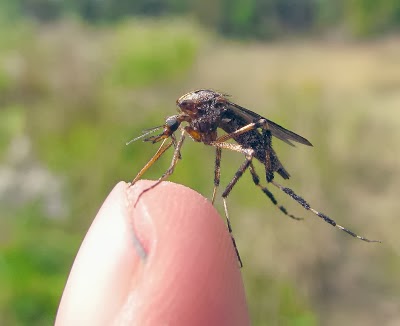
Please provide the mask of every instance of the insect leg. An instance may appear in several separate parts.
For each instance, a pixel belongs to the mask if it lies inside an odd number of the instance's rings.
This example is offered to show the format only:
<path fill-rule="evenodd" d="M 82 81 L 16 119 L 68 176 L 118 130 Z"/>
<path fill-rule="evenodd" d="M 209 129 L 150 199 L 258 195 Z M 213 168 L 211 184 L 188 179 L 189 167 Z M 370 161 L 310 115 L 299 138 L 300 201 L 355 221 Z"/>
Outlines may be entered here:
<path fill-rule="evenodd" d="M 176 138 L 174 134 L 171 135 L 172 142 L 174 146 L 174 147 L 176 150 L 177 142 Z M 179 155 L 178 159 L 182 159 L 181 153 L 179 151 Z"/>
<path fill-rule="evenodd" d="M 259 121 L 251 123 L 242 127 L 231 133 L 223 135 L 216 140 L 216 142 L 224 142 L 234 137 L 252 130 L 265 126 L 267 122 L 266 123 L 266 119 L 260 119 Z"/>
<path fill-rule="evenodd" d="M 338 224 L 332 219 L 330 218 L 326 215 L 312 208 L 306 200 L 299 196 L 291 189 L 283 186 L 279 184 L 274 181 L 270 182 L 297 202 L 307 210 L 309 210 L 329 224 L 345 232 L 354 237 L 367 242 L 382 242 L 379 240 L 371 240 L 364 237 L 356 234 L 352 231 Z"/>
<path fill-rule="evenodd" d="M 241 165 L 233 178 L 229 183 L 222 195 L 223 199 L 226 221 L 228 229 L 231 236 L 232 242 L 241 268 L 243 265 L 232 231 L 227 205 L 226 199 L 229 194 L 234 186 L 249 166 L 251 164 L 254 154 L 254 150 L 250 149 L 243 148 L 241 145 L 237 144 L 227 143 L 214 141 L 210 143 L 210 145 L 221 149 L 227 149 L 239 152 L 246 156 L 246 161 Z"/>
<path fill-rule="evenodd" d="M 185 130 L 182 130 L 182 132 L 181 137 L 176 145 L 174 153 L 170 166 L 167 170 L 158 180 L 156 180 L 158 181 L 148 188 L 144 189 L 139 195 L 136 201 L 135 206 L 143 194 L 149 191 L 157 186 L 163 181 L 169 177 L 174 171 L 175 167 L 180 156 L 180 150 L 182 146 L 183 142 L 185 138 Z M 173 141 L 171 141 L 171 143 L 167 145 L 170 147 L 173 143 Z"/>
<path fill-rule="evenodd" d="M 131 183 L 132 184 L 136 183 L 141 177 L 148 169 L 150 167 L 161 157 L 164 152 L 172 146 L 173 142 L 172 140 L 167 146 L 163 147 L 167 139 L 164 139 L 161 145 L 158 150 L 145 166 L 144 166 L 133 180 Z"/>
<path fill-rule="evenodd" d="M 243 267 L 243 264 L 237 247 L 235 239 L 233 235 L 232 229 L 229 221 L 230 221 L 227 207 L 226 198 L 223 198 L 224 209 L 226 217 L 228 228 L 229 233 L 232 241 L 237 258 L 239 263 L 239 268 Z"/>
<path fill-rule="evenodd" d="M 263 128 L 262 132 L 265 149 L 265 161 L 264 166 L 265 164 L 266 179 L 268 183 L 272 181 L 274 177 L 274 172 L 272 168 L 272 156 L 271 158 L 272 148 L 271 140 L 272 136 L 271 131 Z"/>
<path fill-rule="evenodd" d="M 230 193 L 232 189 L 239 179 L 250 165 L 252 160 L 252 156 L 248 156 L 250 157 L 246 157 L 246 161 L 240 166 L 232 180 L 231 180 L 226 188 L 222 194 L 225 212 L 228 229 L 231 235 L 232 240 L 239 262 L 241 268 L 243 265 L 236 244 L 235 240 L 232 233 L 232 228 L 230 222 L 227 206 L 226 199 Z"/>
<path fill-rule="evenodd" d="M 219 187 L 220 181 L 220 164 L 221 160 L 222 150 L 220 147 L 216 147 L 215 169 L 214 180 L 214 187 L 212 197 L 212 204 L 214 204 L 217 188 Z"/>
<path fill-rule="evenodd" d="M 245 148 L 242 146 L 238 144 L 229 143 L 214 141 L 209 143 L 209 145 L 222 149 L 226 149 L 234 151 L 239 152 L 245 155 L 246 159 L 246 161 L 241 165 L 233 178 L 229 183 L 222 195 L 223 199 L 227 197 L 234 186 L 245 171 L 248 168 L 252 161 L 254 154 L 254 150 L 250 148 Z"/>
<path fill-rule="evenodd" d="M 254 165 L 251 163 L 249 167 L 250 172 L 252 176 L 253 181 L 256 186 L 258 186 L 277 208 L 286 215 L 296 220 L 303 220 L 303 218 L 297 217 L 289 213 L 288 212 L 284 206 L 279 205 L 273 194 L 267 189 L 267 187 L 261 185 L 260 183 L 260 179 L 258 175 L 255 170 Z"/>

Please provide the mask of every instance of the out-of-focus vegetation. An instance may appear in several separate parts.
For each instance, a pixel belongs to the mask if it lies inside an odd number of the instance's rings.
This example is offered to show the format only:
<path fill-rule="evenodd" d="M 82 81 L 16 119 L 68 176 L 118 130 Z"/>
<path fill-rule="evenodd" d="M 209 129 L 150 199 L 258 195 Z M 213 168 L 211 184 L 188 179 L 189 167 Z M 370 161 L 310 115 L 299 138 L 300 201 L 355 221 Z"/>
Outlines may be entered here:
<path fill-rule="evenodd" d="M 397 36 L 376 39 L 367 43 L 332 40 L 311 40 L 304 35 L 373 35 L 398 28 L 400 17 L 397 1 L 209 1 L 94 1 L 0 0 L 0 280 L 0 325 L 51 325 L 72 262 L 86 231 L 103 200 L 117 181 L 131 179 L 157 148 L 141 142 L 125 147 L 125 142 L 146 128 L 161 124 L 167 116 L 175 113 L 174 102 L 177 97 L 194 88 L 213 88 L 233 94 L 235 101 L 308 138 L 316 146 L 292 148 L 278 141 L 273 144 L 293 179 L 285 183 L 309 200 L 314 206 L 362 235 L 383 240 L 383 245 L 366 244 L 350 237 L 304 211 L 281 193 L 276 196 L 293 214 L 307 217 L 302 223 L 284 217 L 253 184 L 249 176 L 244 176 L 229 198 L 233 227 L 245 266 L 243 272 L 250 309 L 254 325 L 368 325 L 400 323 L 400 242 L 398 236 L 400 203 L 397 198 L 400 185 L 398 142 L 400 138 L 400 42 Z M 182 152 L 184 158 L 171 179 L 189 186 L 209 197 L 212 189 L 214 150 L 189 141 Z M 268 43 L 231 42 L 209 32 L 213 29 L 229 36 L 265 38 L 302 33 L 302 40 Z M 223 153 L 222 186 L 228 182 L 242 160 L 239 154 Z M 156 179 L 168 167 L 170 155 L 166 155 L 145 176 Z M 184 15 L 192 15 L 208 26 L 207 32 Z M 152 14 L 151 20 L 139 17 Z"/>
<path fill-rule="evenodd" d="M 227 36 L 253 38 L 274 38 L 284 35 L 288 35 L 310 33 L 315 34 L 336 32 L 359 36 L 369 36 L 391 31 L 398 31 L 400 27 L 400 2 L 396 0 L 339 0 L 335 1 L 323 0 L 210 0 L 203 1 L 195 0 L 134 0 L 77 0 L 65 1 L 43 0 L 17 0 L 13 1 L 1 0 L 0 7 L 4 12 L 8 12 L 14 18 L 20 14 L 43 21 L 53 21 L 67 15 L 75 15 L 91 22 L 112 22 L 133 15 L 160 17 L 164 15 L 191 15 L 197 18 L 202 24 Z"/>

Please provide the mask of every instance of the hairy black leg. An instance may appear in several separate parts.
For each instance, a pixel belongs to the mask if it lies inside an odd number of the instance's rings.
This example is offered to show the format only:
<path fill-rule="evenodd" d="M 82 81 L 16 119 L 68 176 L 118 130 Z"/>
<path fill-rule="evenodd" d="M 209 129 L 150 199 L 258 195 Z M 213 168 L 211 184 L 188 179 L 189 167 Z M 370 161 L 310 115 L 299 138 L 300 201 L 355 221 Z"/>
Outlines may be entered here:
<path fill-rule="evenodd" d="M 236 184 L 240 178 L 246 170 L 250 165 L 251 164 L 254 153 L 253 151 L 250 155 L 246 156 L 246 160 L 239 168 L 232 179 L 227 186 L 224 191 L 222 195 L 223 198 L 226 198 L 230 193 L 232 189 Z"/>
<path fill-rule="evenodd" d="M 272 166 L 273 166 L 272 157 L 272 146 L 271 141 L 272 135 L 270 130 L 264 129 L 263 128 L 262 132 L 265 149 L 265 167 L 266 179 L 268 183 L 272 181 L 274 177 L 274 172 Z"/>
<path fill-rule="evenodd" d="M 251 151 L 250 154 L 246 155 L 246 161 L 241 165 L 228 185 L 222 194 L 225 212 L 228 229 L 231 235 L 232 241 L 236 252 L 240 267 L 242 267 L 243 266 L 241 258 L 237 247 L 236 242 L 233 236 L 232 229 L 229 217 L 226 200 L 232 189 L 243 174 L 250 165 L 251 164 L 254 153 L 255 152 Z"/>
<path fill-rule="evenodd" d="M 226 198 L 223 198 L 223 201 L 225 213 L 228 229 L 232 242 L 234 247 L 239 264 L 240 269 L 242 266 L 243 268 L 243 264 L 240 256 L 232 230 L 229 217 L 226 200 Z"/>
<path fill-rule="evenodd" d="M 332 219 L 326 215 L 318 211 L 311 207 L 309 203 L 304 199 L 298 195 L 291 189 L 283 186 L 273 181 L 271 183 L 284 192 L 297 202 L 307 210 L 309 210 L 329 224 L 345 232 L 354 237 L 367 242 L 382 242 L 379 240 L 371 240 L 364 237 L 358 235 L 352 231 L 338 224 Z"/>
<path fill-rule="evenodd" d="M 267 189 L 267 187 L 261 185 L 260 183 L 260 179 L 256 172 L 253 164 L 250 164 L 249 170 L 250 170 L 254 184 L 260 188 L 263 192 L 279 210 L 286 215 L 296 220 L 303 220 L 303 218 L 297 217 L 289 213 L 288 213 L 287 209 L 283 206 L 279 205 L 276 199 L 272 193 Z"/>
<path fill-rule="evenodd" d="M 214 187 L 212 197 L 212 203 L 214 204 L 217 188 L 219 187 L 220 181 L 220 174 L 221 176 L 220 166 L 222 153 L 222 149 L 218 147 L 217 146 L 216 151 L 215 165 L 214 178 Z"/>

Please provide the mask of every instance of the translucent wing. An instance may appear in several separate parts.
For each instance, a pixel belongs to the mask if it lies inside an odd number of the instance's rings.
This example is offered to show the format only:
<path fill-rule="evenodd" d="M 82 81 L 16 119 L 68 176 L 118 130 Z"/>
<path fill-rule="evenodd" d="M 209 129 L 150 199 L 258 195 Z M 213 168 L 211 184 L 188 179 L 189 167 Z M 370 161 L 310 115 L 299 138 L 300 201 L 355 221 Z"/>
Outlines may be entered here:
<path fill-rule="evenodd" d="M 266 119 L 268 123 L 269 128 L 273 136 L 279 139 L 292 146 L 295 146 L 291 141 L 297 142 L 309 146 L 313 146 L 308 140 L 301 136 L 257 114 L 256 113 L 229 101 L 226 108 L 230 115 L 234 119 L 241 119 L 243 122 L 243 126 L 247 124 L 252 123 L 261 119 Z"/>

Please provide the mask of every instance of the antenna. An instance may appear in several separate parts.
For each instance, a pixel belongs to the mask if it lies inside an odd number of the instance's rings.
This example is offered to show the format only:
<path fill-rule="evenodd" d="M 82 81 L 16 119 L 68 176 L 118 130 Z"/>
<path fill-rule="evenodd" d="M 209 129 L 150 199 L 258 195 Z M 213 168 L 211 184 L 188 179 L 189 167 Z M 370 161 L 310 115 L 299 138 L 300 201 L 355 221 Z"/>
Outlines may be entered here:
<path fill-rule="evenodd" d="M 143 134 L 127 142 L 126 141 L 126 145 L 128 145 L 133 142 L 142 138 L 150 134 L 163 127 L 164 126 L 158 126 L 153 128 L 142 130 Z"/>

